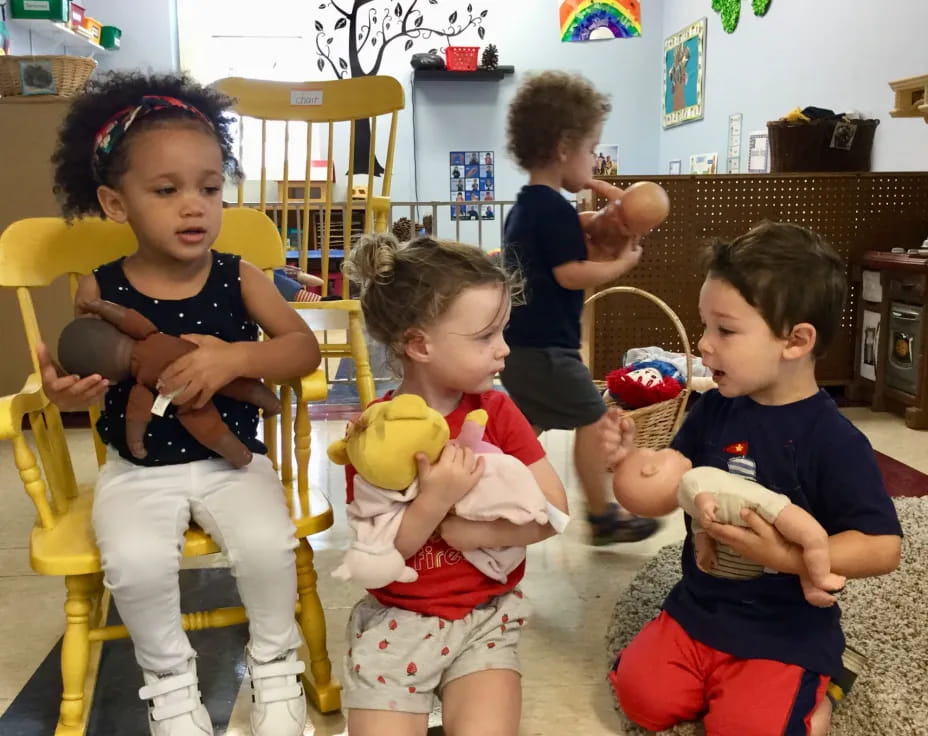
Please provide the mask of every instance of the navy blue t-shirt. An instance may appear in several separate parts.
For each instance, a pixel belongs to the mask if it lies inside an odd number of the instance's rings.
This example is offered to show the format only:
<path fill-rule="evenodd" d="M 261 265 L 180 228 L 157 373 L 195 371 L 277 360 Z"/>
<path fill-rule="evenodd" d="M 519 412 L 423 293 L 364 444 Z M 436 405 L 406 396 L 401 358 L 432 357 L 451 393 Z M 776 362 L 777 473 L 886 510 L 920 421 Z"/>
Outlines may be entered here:
<path fill-rule="evenodd" d="M 580 346 L 580 326 L 584 295 L 583 290 L 564 289 L 555 279 L 552 269 L 565 263 L 587 259 L 586 242 L 576 210 L 558 191 L 543 185 L 528 185 L 523 187 L 505 221 L 503 257 L 507 268 L 520 270 L 525 284 L 524 302 L 513 306 L 510 322 L 504 333 L 506 341 L 512 346 L 545 348 L 556 347 L 578 350 Z"/>
<path fill-rule="evenodd" d="M 192 334 L 212 335 L 229 342 L 257 340 L 258 326 L 248 315 L 242 297 L 239 271 L 240 256 L 214 251 L 212 267 L 202 290 L 192 297 L 178 300 L 154 299 L 136 290 L 124 275 L 123 258 L 101 266 L 94 271 L 102 298 L 136 310 L 153 322 L 161 332 L 171 335 Z M 127 447 L 125 433 L 125 413 L 129 393 L 136 380 L 131 378 L 109 388 L 97 429 L 103 442 L 115 448 L 123 458 L 138 465 L 153 466 L 179 464 L 219 456 L 195 440 L 177 420 L 174 405 L 170 405 L 163 417 L 152 414 L 144 439 L 147 456 L 142 459 L 133 457 Z M 258 409 L 252 405 L 218 395 L 212 399 L 226 424 L 253 453 L 266 454 L 268 449 L 257 438 Z"/>
<path fill-rule="evenodd" d="M 784 406 L 760 405 L 748 397 L 728 399 L 715 390 L 706 393 L 690 412 L 672 444 L 697 466 L 712 466 L 751 477 L 769 489 L 782 493 L 814 516 L 830 535 L 854 529 L 868 535 L 902 535 L 894 506 L 886 492 L 873 451 L 866 437 L 842 415 L 826 391 Z M 773 659 L 833 677 L 840 674 L 844 642 L 838 605 L 819 609 L 806 602 L 796 575 L 767 573 L 750 580 L 728 580 L 704 573 L 696 567 L 689 516 L 682 558 L 683 578 L 666 597 L 664 608 L 695 640 L 737 657 Z"/>

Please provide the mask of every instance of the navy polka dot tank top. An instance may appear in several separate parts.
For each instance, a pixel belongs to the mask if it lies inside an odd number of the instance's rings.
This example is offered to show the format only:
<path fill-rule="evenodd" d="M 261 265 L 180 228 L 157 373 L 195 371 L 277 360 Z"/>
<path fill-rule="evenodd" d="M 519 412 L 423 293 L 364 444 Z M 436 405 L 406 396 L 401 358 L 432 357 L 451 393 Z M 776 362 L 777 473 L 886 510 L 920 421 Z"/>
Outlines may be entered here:
<path fill-rule="evenodd" d="M 248 316 L 242 299 L 239 272 L 240 256 L 213 251 L 211 271 L 203 288 L 196 296 L 178 300 L 154 299 L 139 292 L 128 281 L 123 270 L 123 258 L 101 266 L 94 271 L 102 298 L 135 309 L 152 321 L 163 333 L 176 336 L 193 333 L 211 335 L 230 342 L 258 339 L 258 326 Z M 125 412 L 129 394 L 134 378 L 109 387 L 97 429 L 103 441 L 117 450 L 122 457 L 138 465 L 153 466 L 177 464 L 217 457 L 217 455 L 195 441 L 177 420 L 174 405 L 170 406 L 163 417 L 152 414 L 145 436 L 146 457 L 142 459 L 133 458 L 128 449 L 125 436 Z M 225 422 L 251 451 L 262 454 L 267 452 L 265 445 L 257 439 L 258 409 L 250 405 L 215 394 L 212 399 Z"/>

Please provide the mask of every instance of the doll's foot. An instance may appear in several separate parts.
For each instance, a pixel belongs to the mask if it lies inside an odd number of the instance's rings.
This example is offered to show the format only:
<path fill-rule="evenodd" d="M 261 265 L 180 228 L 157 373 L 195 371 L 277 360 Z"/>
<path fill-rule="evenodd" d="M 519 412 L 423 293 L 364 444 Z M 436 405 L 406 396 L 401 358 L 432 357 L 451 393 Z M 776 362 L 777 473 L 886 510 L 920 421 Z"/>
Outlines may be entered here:
<path fill-rule="evenodd" d="M 210 449 L 216 452 L 230 463 L 233 467 L 240 468 L 249 464 L 253 457 L 253 453 L 243 444 L 239 438 L 230 431 L 222 436 Z"/>
<path fill-rule="evenodd" d="M 836 596 L 828 589 L 816 585 L 809 579 L 802 574 L 800 581 L 804 596 L 808 603 L 814 606 L 825 608 L 834 605 L 837 601 Z M 835 588 L 834 592 L 840 591 L 843 586 L 844 577 L 830 574 L 825 579 L 837 578 L 842 581 L 842 585 Z"/>
<path fill-rule="evenodd" d="M 846 577 L 838 574 L 830 573 L 823 578 L 823 579 L 816 581 L 817 586 L 827 591 L 834 593 L 840 592 L 845 587 L 846 581 Z"/>
<path fill-rule="evenodd" d="M 601 515 L 588 514 L 587 518 L 591 528 L 591 542 L 595 547 L 617 543 L 626 543 L 640 541 L 649 537 L 657 530 L 658 524 L 655 519 L 627 515 L 623 515 L 617 504 L 608 504 L 606 512 Z"/>

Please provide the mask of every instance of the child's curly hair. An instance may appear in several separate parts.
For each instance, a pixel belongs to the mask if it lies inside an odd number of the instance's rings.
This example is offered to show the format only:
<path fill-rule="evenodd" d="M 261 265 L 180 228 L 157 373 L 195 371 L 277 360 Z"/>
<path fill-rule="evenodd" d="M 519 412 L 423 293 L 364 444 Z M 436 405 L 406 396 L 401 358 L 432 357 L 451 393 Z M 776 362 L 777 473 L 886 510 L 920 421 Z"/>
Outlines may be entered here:
<path fill-rule="evenodd" d="M 89 215 L 105 216 L 97 200 L 97 189 L 100 184 L 116 188 L 128 165 L 128 151 L 132 141 L 142 132 L 167 123 L 199 127 L 215 136 L 227 173 L 236 180 L 243 175 L 233 152 L 230 127 L 234 119 L 225 113 L 233 102 L 229 97 L 193 81 L 186 75 L 147 75 L 137 72 L 112 72 L 92 81 L 84 93 L 75 98 L 59 131 L 57 146 L 52 158 L 54 169 L 54 192 L 67 219 Z M 95 176 L 93 164 L 95 138 L 99 130 L 119 111 L 138 104 L 147 95 L 173 97 L 198 110 L 212 126 L 212 131 L 196 114 L 178 107 L 158 110 L 135 121 L 124 136 L 100 162 Z"/>
<path fill-rule="evenodd" d="M 573 145 L 577 144 L 605 119 L 611 109 L 607 96 L 599 92 L 583 77 L 556 71 L 546 71 L 529 77 L 519 88 L 509 107 L 507 134 L 509 152 L 520 167 L 527 170 L 546 165 L 556 158 L 559 145 L 563 142 Z"/>
<path fill-rule="evenodd" d="M 360 298 L 366 326 L 372 338 L 386 347 L 395 368 L 403 354 L 409 329 L 427 326 L 443 315 L 455 300 L 466 288 L 497 285 L 503 289 L 507 302 L 518 295 L 520 287 L 519 277 L 494 264 L 480 248 L 452 241 L 441 241 L 422 236 L 402 246 L 392 234 L 368 234 L 362 236 L 352 249 L 343 267 L 347 277 L 360 285 Z"/>

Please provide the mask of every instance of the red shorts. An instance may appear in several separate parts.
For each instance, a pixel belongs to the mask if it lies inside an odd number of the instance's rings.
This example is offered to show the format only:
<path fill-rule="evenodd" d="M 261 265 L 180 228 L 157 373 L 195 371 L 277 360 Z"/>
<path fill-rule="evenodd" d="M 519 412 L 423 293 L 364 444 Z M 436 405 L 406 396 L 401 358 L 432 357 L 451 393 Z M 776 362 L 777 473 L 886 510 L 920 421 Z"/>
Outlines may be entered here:
<path fill-rule="evenodd" d="M 663 731 L 680 722 L 703 719 L 707 736 L 807 736 L 812 714 L 824 698 L 829 678 L 794 665 L 763 659 L 740 659 L 694 641 L 674 619 L 662 611 L 658 617 L 648 623 L 622 652 L 615 668 L 609 676 L 620 707 L 631 720 L 650 731 Z"/>

